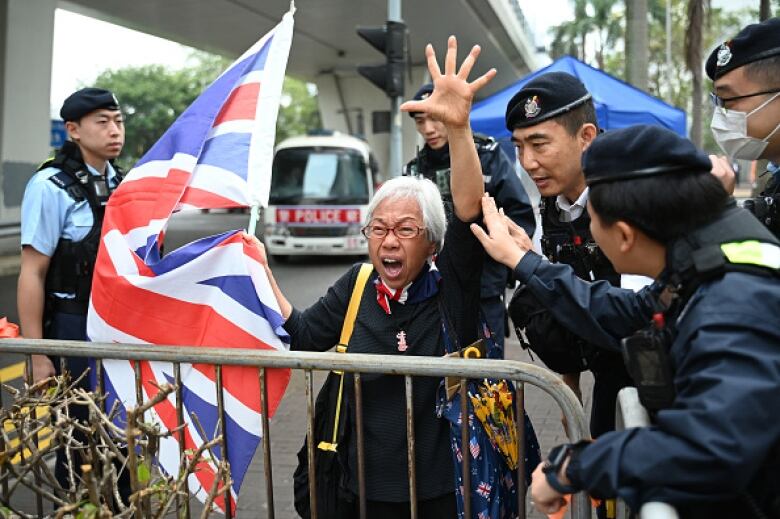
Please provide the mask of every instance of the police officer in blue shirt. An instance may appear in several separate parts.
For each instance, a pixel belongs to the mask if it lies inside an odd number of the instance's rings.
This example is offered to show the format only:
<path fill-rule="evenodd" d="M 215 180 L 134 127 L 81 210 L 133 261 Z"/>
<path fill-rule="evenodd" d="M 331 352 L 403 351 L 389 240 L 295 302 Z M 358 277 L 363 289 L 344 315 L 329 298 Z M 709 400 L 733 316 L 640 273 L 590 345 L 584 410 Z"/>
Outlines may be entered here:
<path fill-rule="evenodd" d="M 22 249 L 17 301 L 22 335 L 34 339 L 43 338 L 73 340 L 86 340 L 86 322 L 93 268 L 96 260 L 105 205 L 109 196 L 121 180 L 121 174 L 112 163 L 122 150 L 125 134 L 123 118 L 117 99 L 110 91 L 96 88 L 84 88 L 74 93 L 64 101 L 60 112 L 70 139 L 55 153 L 53 158 L 46 161 L 28 183 L 22 200 L 21 239 Z M 36 382 L 59 372 L 60 361 L 43 355 L 33 355 L 32 360 L 33 378 Z M 55 475 L 62 488 L 70 487 L 71 481 L 65 449 L 58 448 Z M 82 375 L 88 366 L 88 359 L 69 356 L 64 362 L 74 379 Z M 69 412 L 74 419 L 84 420 L 89 416 L 85 406 L 70 405 Z M 125 471 L 120 478 L 120 494 L 126 499 L 129 494 L 128 477 Z M 80 386 L 89 390 L 89 380 L 82 378 Z M 75 471 L 81 465 L 77 460 Z"/>
<path fill-rule="evenodd" d="M 522 227 L 529 235 L 533 235 L 536 225 L 532 207 L 512 162 L 493 138 L 475 134 L 474 139 L 483 173 L 485 191 L 491 195 L 509 218 Z M 444 124 L 421 112 L 410 112 L 418 132 L 425 141 L 425 145 L 406 166 L 404 174 L 422 176 L 436 183 L 442 194 L 448 221 L 452 214 L 452 196 L 450 192 L 450 159 L 448 135 Z M 503 298 L 510 276 L 507 268 L 488 258 L 483 267 L 481 291 L 481 311 L 498 344 L 503 345 L 506 329 L 506 310 Z M 412 99 L 418 101 L 426 99 L 433 91 L 433 85 L 429 83 L 421 87 Z"/>
<path fill-rule="evenodd" d="M 23 337 L 86 340 L 86 317 L 93 269 L 98 248 L 104 207 L 109 195 L 122 179 L 112 162 L 120 153 L 124 143 L 125 131 L 122 114 L 116 98 L 110 91 L 96 88 L 84 88 L 72 94 L 64 101 L 60 114 L 64 121 L 69 139 L 52 159 L 46 161 L 27 184 L 22 203 L 21 234 L 22 249 L 17 301 Z M 38 355 L 33 357 L 33 379 L 37 381 L 55 374 L 55 366 L 49 357 Z M 84 364 L 84 360 L 72 359 L 75 363 Z M 71 366 L 72 373 L 78 374 L 75 366 Z"/>
<path fill-rule="evenodd" d="M 737 207 L 717 178 L 711 174 L 712 162 L 686 139 L 657 126 L 637 126 L 605 133 L 596 139 L 583 157 L 583 169 L 591 192 L 588 205 L 593 236 L 618 271 L 655 277 L 655 283 L 636 294 L 601 281 L 590 283 L 577 277 L 568 266 L 549 263 L 531 251 L 528 238 L 489 207 L 483 209 L 490 234 L 471 226 L 490 255 L 504 264 L 514 266 L 514 274 L 560 319 L 575 325 L 584 338 L 621 348 L 629 371 L 636 383 L 640 399 L 653 415 L 653 427 L 605 433 L 596 442 L 557 446 L 535 472 L 530 495 L 542 513 L 553 513 L 561 506 L 564 494 L 585 490 L 597 498 L 621 497 L 636 511 L 644 502 L 664 502 L 674 505 L 682 518 L 743 517 L 780 517 L 780 326 L 780 241 L 747 211 Z"/>

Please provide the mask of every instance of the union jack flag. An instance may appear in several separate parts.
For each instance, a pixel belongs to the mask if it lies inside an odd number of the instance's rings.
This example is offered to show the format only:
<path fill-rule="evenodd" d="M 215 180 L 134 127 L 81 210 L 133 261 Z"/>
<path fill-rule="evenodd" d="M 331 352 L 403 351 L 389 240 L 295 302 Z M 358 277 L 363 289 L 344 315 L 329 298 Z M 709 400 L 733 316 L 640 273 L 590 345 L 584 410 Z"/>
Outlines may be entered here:
<path fill-rule="evenodd" d="M 480 495 L 485 498 L 489 498 L 488 497 L 492 488 L 492 486 L 486 482 L 480 482 L 476 490 L 476 492 Z"/>
<path fill-rule="evenodd" d="M 291 13 L 247 51 L 195 100 L 131 171 L 107 204 L 88 317 L 88 335 L 91 341 L 282 350 L 289 348 L 289 337 L 282 327 L 283 318 L 256 250 L 240 230 L 204 238 L 160 257 L 160 238 L 173 212 L 182 208 L 240 207 L 267 203 L 277 111 L 294 26 Z M 226 366 L 223 370 L 227 457 L 231 470 L 230 507 L 234 511 L 240 486 L 262 434 L 258 369 Z M 184 449 L 195 449 L 217 434 L 218 416 L 214 366 L 203 365 L 181 365 L 184 426 L 182 433 L 161 440 L 157 462 L 166 473 L 177 476 L 181 441 Z M 127 361 L 104 362 L 107 405 L 136 405 L 133 364 Z M 140 368 L 144 400 L 157 394 L 156 384 L 174 381 L 171 363 L 141 361 Z M 189 490 L 203 501 L 216 478 L 216 464 L 205 458 L 188 480 Z M 273 414 L 289 382 L 289 369 L 267 370 L 269 416 Z M 175 397 L 171 395 L 152 409 L 150 418 L 169 431 L 177 427 Z M 215 507 L 225 511 L 224 489 L 220 488 Z M 192 421 L 196 414 L 206 436 Z M 223 460 L 224 451 L 215 449 L 216 459 Z"/>
<path fill-rule="evenodd" d="M 470 441 L 469 444 L 469 448 L 473 458 L 477 458 L 479 456 L 480 452 L 480 446 L 478 441 L 476 437 L 472 436 Z"/>

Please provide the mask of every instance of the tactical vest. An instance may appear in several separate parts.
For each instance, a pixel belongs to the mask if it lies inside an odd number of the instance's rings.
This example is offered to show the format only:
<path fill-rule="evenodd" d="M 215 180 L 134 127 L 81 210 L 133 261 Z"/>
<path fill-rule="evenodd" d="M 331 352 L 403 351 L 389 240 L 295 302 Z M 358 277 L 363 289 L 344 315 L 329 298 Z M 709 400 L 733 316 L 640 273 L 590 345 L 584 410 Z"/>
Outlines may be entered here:
<path fill-rule="evenodd" d="M 452 220 L 454 209 L 450 184 L 451 171 L 449 147 L 439 150 L 432 150 L 425 145 L 422 150 L 418 149 L 417 156 L 405 166 L 403 176 L 420 176 L 432 181 L 436 184 L 442 197 L 448 222 Z M 498 143 L 491 137 L 476 134 L 472 137 L 481 163 L 484 154 L 492 152 L 498 147 Z"/>
<path fill-rule="evenodd" d="M 620 366 L 620 360 L 617 353 L 602 348 L 586 341 L 560 323 L 536 298 L 524 284 L 515 290 L 507 309 L 523 348 L 529 348 L 551 369 L 559 373 L 572 373 L 590 370 L 599 373 L 603 370 L 610 370 L 605 376 L 616 376 L 614 365 Z M 590 218 L 586 212 L 572 222 L 560 222 L 560 213 L 552 196 L 540 200 L 540 209 L 543 234 L 541 240 L 543 252 L 550 261 L 570 265 L 577 276 L 588 281 L 605 280 L 615 286 L 620 286 L 620 276 L 594 241 L 589 228 Z"/>
<path fill-rule="evenodd" d="M 590 230 L 590 219 L 588 214 L 585 210 L 578 218 L 570 222 L 560 222 L 560 213 L 554 197 L 545 197 L 540 200 L 540 210 L 542 225 L 542 231 L 541 244 L 544 255 L 552 262 L 567 264 L 571 266 L 578 277 L 588 281 L 605 280 L 615 286 L 620 286 L 620 276 L 598 246 L 592 236 Z"/>
<path fill-rule="evenodd" d="M 105 177 L 98 177 L 90 174 L 84 162 L 79 148 L 75 143 L 68 141 L 57 152 L 54 157 L 41 165 L 39 170 L 52 167 L 60 170 L 48 179 L 59 188 L 65 190 L 72 199 L 77 202 L 87 201 L 92 212 L 93 222 L 91 229 L 83 239 L 75 242 L 61 237 L 51 258 L 45 282 L 46 304 L 46 316 L 53 312 L 60 312 L 83 315 L 87 313 L 93 273 L 100 241 L 100 236 L 106 204 L 111 193 L 115 188 L 110 187 Z M 54 297 L 54 293 L 76 294 L 74 299 L 66 299 Z M 115 167 L 117 182 L 121 181 L 122 177 L 119 169 Z"/>
<path fill-rule="evenodd" d="M 623 340 L 623 354 L 629 372 L 636 383 L 641 403 L 653 414 L 672 406 L 675 398 L 674 373 L 669 352 L 676 335 L 675 323 L 696 291 L 703 283 L 717 279 L 729 272 L 743 272 L 765 277 L 780 278 L 780 241 L 772 233 L 745 210 L 737 207 L 733 201 L 716 220 L 677 240 L 667 247 L 667 267 L 660 277 L 676 296 L 674 302 L 665 312 L 656 314 L 650 326 Z M 746 491 L 739 497 L 746 507 L 744 517 L 780 517 L 780 444 L 774 447 Z"/>

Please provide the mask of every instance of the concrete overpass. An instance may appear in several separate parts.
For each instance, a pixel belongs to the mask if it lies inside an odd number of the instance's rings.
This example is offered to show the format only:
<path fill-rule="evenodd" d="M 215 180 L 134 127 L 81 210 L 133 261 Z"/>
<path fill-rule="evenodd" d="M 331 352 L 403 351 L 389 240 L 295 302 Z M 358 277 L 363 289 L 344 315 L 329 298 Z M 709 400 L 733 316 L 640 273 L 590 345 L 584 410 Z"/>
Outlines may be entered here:
<path fill-rule="evenodd" d="M 21 197 L 26 183 L 36 166 L 49 152 L 49 109 L 52 37 L 55 8 L 63 8 L 198 48 L 232 57 L 237 56 L 280 20 L 289 5 L 289 0 L 73 0 L 0 0 L 0 41 L 4 41 L 3 65 L 0 69 L 1 105 L 0 154 L 0 226 L 19 221 Z M 363 133 L 374 150 L 384 175 L 398 173 L 387 171 L 389 140 L 387 133 L 375 133 L 371 126 L 373 112 L 389 110 L 389 100 L 376 88 L 356 73 L 356 64 L 382 63 L 383 57 L 355 34 L 356 25 L 381 25 L 387 17 L 387 0 L 297 0 L 296 25 L 288 69 L 288 74 L 317 83 L 323 122 L 325 128 Z M 440 50 L 444 50 L 448 34 L 455 34 L 464 49 L 478 42 L 484 49 L 473 77 L 494 66 L 500 72 L 484 94 L 490 94 L 535 68 L 535 50 L 516 0 L 408 0 L 402 3 L 402 16 L 409 29 L 412 73 L 406 89 L 409 97 L 425 79 L 423 46 L 430 41 Z M 418 141 L 411 119 L 402 116 L 404 157 L 412 157 Z M 84 49 L 84 56 L 76 59 L 89 59 L 89 49 Z M 108 45 L 112 42 L 96 42 L 95 45 Z"/>

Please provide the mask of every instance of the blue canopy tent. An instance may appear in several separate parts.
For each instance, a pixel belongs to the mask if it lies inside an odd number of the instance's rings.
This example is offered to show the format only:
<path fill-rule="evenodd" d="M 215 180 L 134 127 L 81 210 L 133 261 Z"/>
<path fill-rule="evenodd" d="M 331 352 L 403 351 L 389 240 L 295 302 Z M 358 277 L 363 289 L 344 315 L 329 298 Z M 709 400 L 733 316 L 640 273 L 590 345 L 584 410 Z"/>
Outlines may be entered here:
<path fill-rule="evenodd" d="M 521 79 L 508 87 L 473 105 L 471 116 L 471 124 L 474 131 L 488 135 L 505 142 L 509 140 L 510 133 L 505 126 L 505 113 L 507 104 L 516 92 L 527 83 L 538 76 L 547 72 L 560 71 L 569 73 L 579 78 L 593 97 L 600 127 L 607 130 L 620 128 L 636 124 L 652 124 L 664 126 L 683 136 L 687 136 L 685 112 L 658 99 L 600 70 L 594 68 L 570 56 L 564 56 L 551 64 Z"/>

